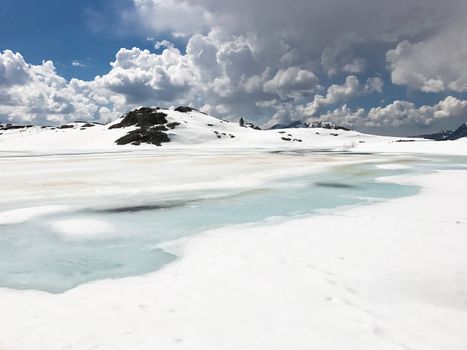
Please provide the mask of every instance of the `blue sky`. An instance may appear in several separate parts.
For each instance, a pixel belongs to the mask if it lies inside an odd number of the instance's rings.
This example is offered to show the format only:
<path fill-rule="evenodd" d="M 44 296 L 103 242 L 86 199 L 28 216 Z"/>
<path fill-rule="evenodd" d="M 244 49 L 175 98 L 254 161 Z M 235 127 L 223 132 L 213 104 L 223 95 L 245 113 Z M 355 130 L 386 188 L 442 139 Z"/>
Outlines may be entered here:
<path fill-rule="evenodd" d="M 146 40 L 145 36 L 130 31 L 122 32 L 117 32 L 105 26 L 117 20 L 118 10 L 129 5 L 128 1 L 116 0 L 112 1 L 104 0 L 4 0 L 0 1 L 0 19 L 1 27 L 0 36 L 1 50 L 8 49 L 19 52 L 23 55 L 28 62 L 39 65 L 43 60 L 52 60 L 55 64 L 58 72 L 68 79 L 74 77 L 90 81 L 96 75 L 103 74 L 109 70 L 109 63 L 114 60 L 116 52 L 123 47 L 136 47 L 152 49 L 154 44 Z M 71 64 L 76 60 L 86 67 L 76 67 Z M 104 23 L 92 24 L 99 19 Z"/>
<path fill-rule="evenodd" d="M 350 0 L 344 4 L 339 0 L 292 0 L 286 3 L 281 0 L 233 1 L 221 0 L 99 0 L 65 1 L 2 0 L 0 4 L 0 121 L 56 123 L 76 118 L 106 121 L 115 118 L 130 109 L 142 105 L 166 105 L 189 104 L 218 116 L 235 119 L 243 116 L 264 125 L 295 120 L 324 120 L 366 131 L 388 134 L 409 134 L 453 127 L 467 119 L 467 43 L 462 39 L 467 33 L 467 5 L 464 0 L 426 1 L 384 0 Z"/>

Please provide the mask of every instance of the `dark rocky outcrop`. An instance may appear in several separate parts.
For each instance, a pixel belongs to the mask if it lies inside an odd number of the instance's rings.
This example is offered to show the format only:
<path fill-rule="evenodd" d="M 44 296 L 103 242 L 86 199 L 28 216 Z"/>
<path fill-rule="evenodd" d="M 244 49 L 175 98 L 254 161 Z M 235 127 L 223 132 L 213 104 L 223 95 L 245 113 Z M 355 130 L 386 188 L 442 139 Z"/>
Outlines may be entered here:
<path fill-rule="evenodd" d="M 155 128 L 140 128 L 135 130 L 131 131 L 126 135 L 118 139 L 116 142 L 119 145 L 123 145 L 130 144 L 138 145 L 142 143 L 146 143 L 153 144 L 159 146 L 165 142 L 170 142 L 168 135 L 162 131 L 158 130 Z"/>
<path fill-rule="evenodd" d="M 181 124 L 178 122 L 170 122 L 172 123 L 168 123 L 166 124 L 167 128 L 172 129 L 173 129 Z"/>
<path fill-rule="evenodd" d="M 10 123 L 7 124 L 3 126 L 0 126 L 0 130 L 10 130 L 23 129 L 29 127 L 33 127 L 31 126 L 17 125 L 13 125 Z"/>
<path fill-rule="evenodd" d="M 311 122 L 313 123 L 309 124 L 309 128 L 322 128 L 326 129 L 339 130 L 350 131 L 351 129 L 333 124 L 334 123 L 318 121 L 316 122 Z"/>
<path fill-rule="evenodd" d="M 176 108 L 175 111 L 183 113 L 187 113 L 189 112 L 196 111 L 196 110 L 190 107 L 186 106 L 180 106 Z"/>
<path fill-rule="evenodd" d="M 120 123 L 115 124 L 109 127 L 109 129 L 122 128 L 132 126 L 138 126 L 144 128 L 150 127 L 156 125 L 166 124 L 168 122 L 166 118 L 167 114 L 160 112 L 155 108 L 144 107 L 130 112 L 125 115 Z"/>
<path fill-rule="evenodd" d="M 72 125 L 62 125 L 58 128 L 61 129 L 70 129 L 75 127 Z"/>
<path fill-rule="evenodd" d="M 119 145 L 124 145 L 131 144 L 137 146 L 143 143 L 153 144 L 159 146 L 163 143 L 171 141 L 168 134 L 164 132 L 173 129 L 180 124 L 177 122 L 168 123 L 167 114 L 159 111 L 162 109 L 158 108 L 142 107 L 126 114 L 120 122 L 109 127 L 109 129 L 123 128 L 133 126 L 139 127 L 138 129 L 130 131 L 124 136 L 115 141 Z"/>

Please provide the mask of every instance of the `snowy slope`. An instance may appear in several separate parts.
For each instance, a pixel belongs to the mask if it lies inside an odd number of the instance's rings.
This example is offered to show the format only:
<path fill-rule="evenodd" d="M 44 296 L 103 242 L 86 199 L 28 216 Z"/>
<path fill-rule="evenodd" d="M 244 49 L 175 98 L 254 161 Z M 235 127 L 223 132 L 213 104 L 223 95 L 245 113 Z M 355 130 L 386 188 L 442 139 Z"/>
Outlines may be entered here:
<path fill-rule="evenodd" d="M 166 132 L 172 142 L 163 144 L 162 148 L 177 148 L 196 147 L 213 149 L 232 148 L 288 148 L 345 151 L 384 152 L 401 152 L 467 154 L 467 139 L 447 142 L 436 142 L 425 140 L 417 140 L 413 142 L 400 142 L 400 138 L 388 137 L 364 134 L 354 131 L 337 130 L 317 128 L 276 129 L 272 130 L 257 130 L 247 127 L 242 127 L 236 123 L 225 121 L 194 110 L 186 113 L 163 109 L 159 111 L 167 114 L 167 122 L 180 124 Z M 83 127 L 83 123 L 70 123 L 68 129 L 35 127 L 11 130 L 0 130 L 0 151 L 51 152 L 55 153 L 68 152 L 83 152 L 97 150 L 117 151 L 124 150 L 155 149 L 155 145 L 148 144 L 134 145 L 117 145 L 115 141 L 138 127 L 134 126 L 110 129 L 110 127 L 123 121 L 123 117 L 107 125 L 96 124 L 92 127 Z"/>
<path fill-rule="evenodd" d="M 215 148 L 258 147 L 281 147 L 330 149 L 346 149 L 351 148 L 361 141 L 372 142 L 390 139 L 374 136 L 361 134 L 353 131 L 318 129 L 255 130 L 247 127 L 242 127 L 236 123 L 226 121 L 195 111 L 184 113 L 171 110 L 161 110 L 167 114 L 168 123 L 181 123 L 176 128 L 167 132 L 171 141 L 170 143 L 164 143 L 162 147 L 177 148 L 191 146 Z M 92 127 L 83 128 L 81 123 L 69 123 L 74 127 L 65 129 L 33 127 L 25 129 L 0 131 L 0 151 L 36 151 L 96 150 L 152 149 L 156 146 L 143 144 L 139 146 L 129 145 L 117 146 L 115 141 L 138 127 L 132 127 L 108 129 L 112 126 L 122 121 L 123 117 L 107 125 L 96 125 Z"/>

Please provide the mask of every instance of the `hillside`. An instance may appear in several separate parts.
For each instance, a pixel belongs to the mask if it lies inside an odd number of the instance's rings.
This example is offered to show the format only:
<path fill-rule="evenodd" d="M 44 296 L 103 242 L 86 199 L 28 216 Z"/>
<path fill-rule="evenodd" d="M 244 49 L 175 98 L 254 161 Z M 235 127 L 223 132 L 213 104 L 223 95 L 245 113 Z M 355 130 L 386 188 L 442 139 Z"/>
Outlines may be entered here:
<path fill-rule="evenodd" d="M 214 149 L 233 148 L 299 149 L 345 151 L 409 152 L 413 149 L 417 152 L 450 153 L 460 152 L 459 147 L 433 146 L 433 142 L 425 140 L 404 139 L 364 134 L 355 131 L 329 128 L 325 125 L 309 127 L 266 130 L 259 130 L 249 123 L 242 126 L 237 123 L 219 119 L 188 107 L 180 107 L 175 110 L 152 107 L 145 107 L 132 111 L 107 125 L 91 122 L 73 122 L 58 127 L 36 126 L 4 126 L 0 128 L 0 151 L 41 152 L 76 152 L 129 150 L 167 148 L 181 148 L 194 147 Z M 466 147 L 461 147 L 463 153 Z"/>

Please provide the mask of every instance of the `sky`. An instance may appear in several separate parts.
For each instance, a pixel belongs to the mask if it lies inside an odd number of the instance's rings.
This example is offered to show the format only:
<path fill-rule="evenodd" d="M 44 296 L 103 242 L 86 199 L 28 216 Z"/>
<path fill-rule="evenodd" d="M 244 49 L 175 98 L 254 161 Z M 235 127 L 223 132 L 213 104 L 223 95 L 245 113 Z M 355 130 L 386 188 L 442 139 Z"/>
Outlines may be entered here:
<path fill-rule="evenodd" d="M 170 106 L 189 105 L 218 117 L 237 120 L 241 117 L 265 127 L 297 120 L 308 122 L 321 120 L 371 133 L 406 136 L 454 128 L 467 120 L 467 4 L 465 0 L 254 0 L 190 0 L 63 0 L 1 0 L 0 5 L 0 123 L 57 124 L 75 120 L 110 121 L 139 106 Z"/>

